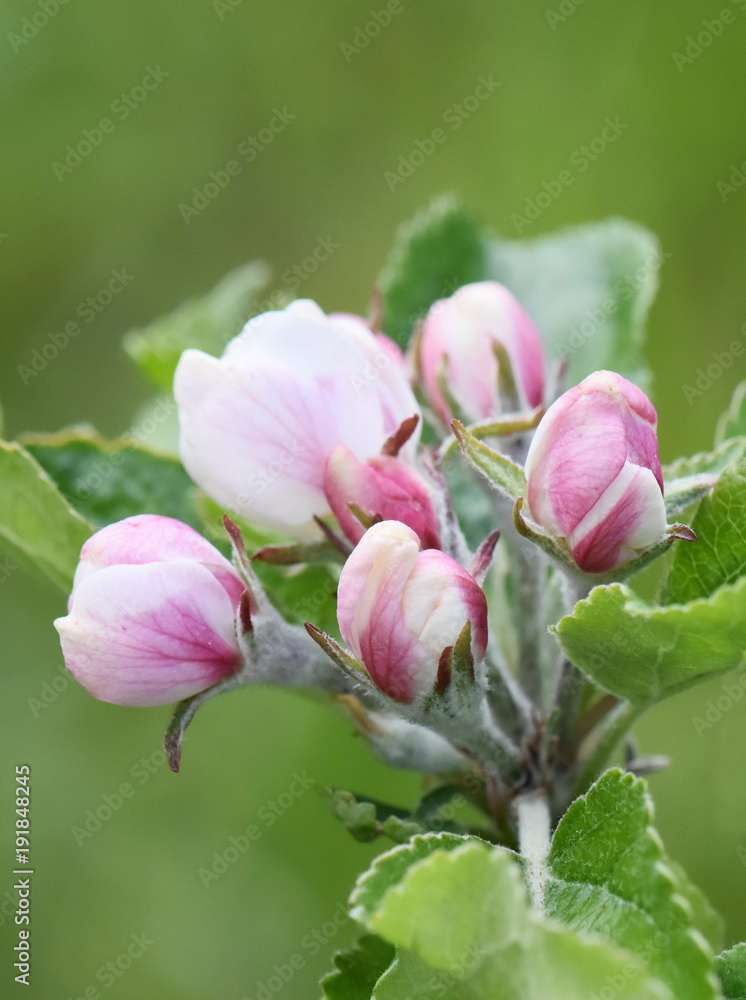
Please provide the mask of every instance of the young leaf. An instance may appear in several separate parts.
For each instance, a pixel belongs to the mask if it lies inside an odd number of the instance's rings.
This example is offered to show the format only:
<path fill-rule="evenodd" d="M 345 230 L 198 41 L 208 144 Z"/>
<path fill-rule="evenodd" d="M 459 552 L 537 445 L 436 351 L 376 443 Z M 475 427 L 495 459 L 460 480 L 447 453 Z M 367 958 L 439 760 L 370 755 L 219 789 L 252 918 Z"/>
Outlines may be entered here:
<path fill-rule="evenodd" d="M 450 295 L 462 285 L 484 278 L 484 244 L 480 231 L 468 214 L 461 209 L 452 197 L 443 196 L 436 199 L 411 221 L 400 228 L 388 260 L 378 279 L 383 304 L 382 329 L 402 346 L 406 345 L 416 322 L 436 300 Z"/>
<path fill-rule="evenodd" d="M 724 952 L 716 958 L 715 963 L 716 971 L 720 979 L 725 1000 L 746 1000 L 746 943 L 741 943 Z"/>
<path fill-rule="evenodd" d="M 746 436 L 746 381 L 742 381 L 735 389 L 729 408 L 721 417 L 718 424 L 716 434 L 716 444 L 738 436 Z"/>
<path fill-rule="evenodd" d="M 705 496 L 712 490 L 722 472 L 746 456 L 746 437 L 735 437 L 724 442 L 711 452 L 698 454 L 689 458 L 682 458 L 663 468 L 667 517 L 672 518 L 691 504 Z"/>
<path fill-rule="evenodd" d="M 603 775 L 587 794 L 571 804 L 555 831 L 548 860 L 550 872 L 545 889 L 546 913 L 579 932 L 602 935 L 615 945 L 634 952 L 644 960 L 652 973 L 668 984 L 677 1000 L 718 1000 L 717 982 L 712 970 L 713 957 L 706 940 L 692 931 L 694 912 L 684 893 L 680 893 L 683 875 L 670 869 L 659 838 L 652 825 L 653 809 L 643 781 L 628 773 L 612 770 Z"/>
<path fill-rule="evenodd" d="M 679 863 L 668 858 L 667 865 L 675 880 L 675 888 L 677 893 L 685 899 L 691 910 L 691 917 L 692 927 L 700 933 L 705 939 L 714 953 L 722 949 L 724 933 L 724 921 L 701 890 L 691 882 L 683 868 Z"/>
<path fill-rule="evenodd" d="M 255 309 L 257 297 L 269 281 L 270 273 L 266 265 L 261 262 L 250 262 L 230 272 L 209 292 L 201 298 L 189 300 L 169 314 L 154 321 L 143 329 L 134 330 L 127 334 L 123 346 L 143 372 L 161 388 L 171 391 L 174 371 L 182 352 L 189 348 L 197 348 L 217 356 L 221 355 L 227 342 L 236 335 Z"/>
<path fill-rule="evenodd" d="M 85 429 L 73 429 L 54 435 L 32 435 L 23 440 L 26 448 L 53 479 L 64 496 L 95 525 L 103 526 L 136 514 L 148 513 L 174 517 L 201 531 L 203 525 L 193 499 L 195 486 L 177 458 L 156 453 L 125 438 L 108 442 L 96 433 Z"/>
<path fill-rule="evenodd" d="M 397 884 L 384 895 L 366 921 L 368 927 L 399 948 L 397 960 L 375 985 L 374 1000 L 411 1000 L 415 997 L 447 996 L 451 1000 L 576 1000 L 611 995 L 620 1000 L 673 1000 L 673 993 L 651 976 L 638 958 L 596 938 L 590 938 L 543 919 L 529 904 L 519 865 L 511 853 L 473 840 L 452 851 L 439 850 L 407 869 Z"/>
<path fill-rule="evenodd" d="M 376 858 L 371 867 L 359 877 L 350 898 L 351 916 L 362 923 L 366 923 L 379 905 L 386 892 L 400 881 L 407 869 L 412 865 L 438 850 L 452 850 L 468 841 L 478 839 L 448 833 L 418 835 L 413 837 L 408 844 L 398 846 Z"/>
<path fill-rule="evenodd" d="M 338 952 L 333 959 L 336 969 L 321 980 L 325 1000 L 369 1000 L 377 981 L 394 960 L 395 950 L 393 946 L 374 935 L 366 934 L 361 937 L 352 948 L 343 952 Z"/>
<path fill-rule="evenodd" d="M 546 346 L 549 361 L 565 357 L 569 363 L 566 383 L 573 386 L 594 370 L 609 369 L 619 372 L 644 387 L 649 377 L 641 353 L 645 318 L 657 288 L 659 271 L 665 258 L 655 237 L 642 226 L 622 219 L 609 219 L 605 221 L 571 228 L 533 240 L 510 241 L 498 239 L 488 245 L 487 276 L 506 285 L 522 304 L 535 323 Z"/>
<path fill-rule="evenodd" d="M 0 442 L 0 544 L 12 558 L 19 555 L 32 561 L 54 582 L 64 590 L 69 592 L 83 543 L 96 530 L 67 501 L 44 470 L 23 447 L 15 443 Z"/>
<path fill-rule="evenodd" d="M 722 474 L 711 495 L 702 500 L 692 525 L 698 540 L 695 545 L 677 545 L 666 587 L 666 602 L 682 603 L 710 595 L 719 587 L 737 581 L 746 571 L 746 460 L 742 460 Z"/>
<path fill-rule="evenodd" d="M 382 835 L 388 836 L 396 843 L 403 843 L 409 840 L 413 835 L 424 832 L 424 827 L 416 822 L 406 810 L 342 790 L 329 788 L 323 790 L 322 794 L 333 813 L 349 831 L 354 838 L 362 842 L 370 842 Z"/>
<path fill-rule="evenodd" d="M 746 662 L 746 576 L 733 584 L 721 587 L 710 596 L 685 605 L 653 606 L 645 604 L 626 586 L 618 584 L 597 587 L 552 629 L 569 659 L 604 689 L 641 707 L 648 706 L 705 680 L 744 666 Z"/>

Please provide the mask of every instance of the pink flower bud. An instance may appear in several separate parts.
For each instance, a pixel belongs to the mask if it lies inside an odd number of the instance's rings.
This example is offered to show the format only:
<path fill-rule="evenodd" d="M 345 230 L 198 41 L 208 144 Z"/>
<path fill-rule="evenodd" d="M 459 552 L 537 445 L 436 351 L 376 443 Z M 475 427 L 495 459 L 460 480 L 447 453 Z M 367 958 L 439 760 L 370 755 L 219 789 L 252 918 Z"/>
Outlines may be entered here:
<path fill-rule="evenodd" d="M 606 572 L 620 567 L 663 538 L 667 524 L 656 430 L 657 414 L 651 402 L 639 388 L 615 372 L 597 371 L 555 401 L 539 424 L 527 456 L 528 504 L 533 520 L 556 536 L 564 537 L 577 565 L 586 572 Z"/>
<path fill-rule="evenodd" d="M 437 677 L 439 660 L 445 648 L 454 644 L 467 621 L 472 624 L 472 651 L 476 662 L 484 657 L 487 640 L 487 606 L 484 594 L 472 576 L 449 556 L 435 548 L 420 552 L 419 539 L 412 529 L 396 521 L 383 521 L 369 529 L 346 562 L 340 578 L 338 594 L 338 620 L 342 636 L 380 689 L 397 701 L 409 703 L 433 690 Z"/>
<path fill-rule="evenodd" d="M 413 468 L 400 458 L 389 455 L 374 456 L 365 462 L 360 462 L 345 445 L 339 445 L 327 459 L 324 488 L 330 506 L 346 536 L 354 543 L 359 542 L 366 530 L 347 504 L 354 502 L 366 511 L 385 520 L 399 521 L 410 527 L 419 537 L 422 547 L 426 549 L 439 547 L 438 520 L 426 483 Z"/>
<path fill-rule="evenodd" d="M 542 344 L 535 327 L 514 296 L 498 282 L 484 281 L 463 286 L 452 295 L 433 304 L 424 321 L 419 350 L 419 360 L 425 387 L 438 414 L 448 423 L 455 416 L 441 390 L 440 379 L 445 378 L 449 392 L 465 418 L 473 422 L 499 415 L 505 408 L 499 394 L 499 366 L 494 345 L 502 345 L 510 360 L 520 407 L 534 408 L 542 402 L 544 387 L 544 364 Z"/>
<path fill-rule="evenodd" d="M 177 368 L 174 385 L 181 429 L 180 450 L 186 468 L 197 483 L 219 503 L 251 520 L 299 535 L 306 534 L 313 516 L 330 512 L 323 485 L 327 457 L 338 444 L 345 444 L 361 462 L 376 454 L 404 420 L 420 412 L 404 371 L 359 318 L 347 316 L 327 317 L 315 303 L 301 299 L 282 311 L 269 312 L 250 321 L 239 336 L 229 343 L 221 360 L 195 350 L 184 351 Z M 404 452 L 413 457 L 419 433 L 406 444 Z"/>
<path fill-rule="evenodd" d="M 55 621 L 68 669 L 89 692 L 101 700 L 124 705 L 157 705 L 178 701 L 208 687 L 238 668 L 240 660 L 234 622 L 241 594 L 247 588 L 228 561 L 214 547 L 189 526 L 173 518 L 139 514 L 101 529 L 84 544 L 68 606 L 69 614 Z"/>

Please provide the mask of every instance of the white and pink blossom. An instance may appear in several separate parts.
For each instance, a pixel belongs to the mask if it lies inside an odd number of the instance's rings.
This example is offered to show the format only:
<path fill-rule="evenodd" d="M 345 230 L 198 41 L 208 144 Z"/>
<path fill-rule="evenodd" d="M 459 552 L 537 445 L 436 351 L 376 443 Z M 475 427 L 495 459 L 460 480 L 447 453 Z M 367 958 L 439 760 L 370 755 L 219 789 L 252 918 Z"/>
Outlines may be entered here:
<path fill-rule="evenodd" d="M 338 618 L 341 634 L 377 686 L 393 699 L 405 703 L 419 699 L 435 688 L 442 652 L 455 643 L 466 623 L 471 622 L 472 652 L 477 663 L 484 657 L 487 641 L 487 606 L 485 596 L 474 578 L 452 558 L 435 548 L 421 551 L 418 537 L 412 529 L 396 521 L 382 521 L 367 531 L 345 564 L 340 578 L 338 594 Z"/>
<path fill-rule="evenodd" d="M 531 320 L 514 296 L 498 282 L 484 281 L 461 286 L 452 296 L 433 303 L 424 321 L 419 347 L 419 363 L 424 384 L 436 412 L 448 423 L 455 415 L 440 382 L 445 381 L 449 396 L 455 401 L 462 417 L 471 422 L 496 417 L 506 409 L 499 390 L 499 363 L 494 346 L 501 345 L 510 361 L 520 408 L 534 408 L 542 403 L 544 388 L 544 356 L 540 338 Z"/>
<path fill-rule="evenodd" d="M 174 390 L 179 412 L 181 457 L 190 475 L 214 500 L 250 520 L 301 536 L 308 534 L 314 515 L 323 516 L 330 510 L 323 486 L 327 457 L 342 443 L 362 462 L 377 454 L 403 421 L 420 413 L 404 369 L 361 319 L 343 314 L 328 317 L 313 301 L 301 300 L 280 311 L 268 312 L 248 322 L 219 360 L 195 349 L 183 353 L 175 374 Z M 403 457 L 413 458 L 419 435 L 417 431 L 403 447 Z"/>
<path fill-rule="evenodd" d="M 424 480 L 414 468 L 397 456 L 379 454 L 362 463 L 345 445 L 338 445 L 327 460 L 324 482 L 324 489 L 330 506 L 346 536 L 354 543 L 359 542 L 365 531 L 363 524 L 350 509 L 349 504 L 354 502 L 365 511 L 381 519 L 399 521 L 407 525 L 415 531 L 423 548 L 438 548 L 440 544 L 438 520 L 428 486 Z"/>
<path fill-rule="evenodd" d="M 96 699 L 124 705 L 156 705 L 175 702 L 205 689 L 236 670 L 241 661 L 235 630 L 235 617 L 245 584 L 221 553 L 188 525 L 172 518 L 153 515 L 137 515 L 105 527 L 88 539 L 82 549 L 66 616 L 55 620 L 67 668 Z"/>
<path fill-rule="evenodd" d="M 578 566 L 588 573 L 607 572 L 624 565 L 664 538 L 667 523 L 656 429 L 657 417 L 654 407 L 643 391 L 620 375 L 609 371 L 595 372 L 555 401 L 541 420 L 529 450 L 526 463 L 528 507 L 534 520 L 555 536 L 564 538 Z"/>

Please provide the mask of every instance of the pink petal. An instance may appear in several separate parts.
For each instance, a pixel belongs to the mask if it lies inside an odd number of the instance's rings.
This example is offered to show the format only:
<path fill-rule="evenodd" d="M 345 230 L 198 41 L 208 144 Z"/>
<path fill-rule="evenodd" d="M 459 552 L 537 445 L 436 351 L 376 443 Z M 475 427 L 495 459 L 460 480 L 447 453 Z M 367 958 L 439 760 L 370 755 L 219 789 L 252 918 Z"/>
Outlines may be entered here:
<path fill-rule="evenodd" d="M 66 663 L 73 675 L 98 699 L 124 705 L 151 705 L 172 703 L 200 691 L 235 670 L 240 660 L 234 630 L 234 606 L 225 590 L 204 566 L 187 561 L 106 567 L 80 583 L 69 615 L 56 621 Z"/>

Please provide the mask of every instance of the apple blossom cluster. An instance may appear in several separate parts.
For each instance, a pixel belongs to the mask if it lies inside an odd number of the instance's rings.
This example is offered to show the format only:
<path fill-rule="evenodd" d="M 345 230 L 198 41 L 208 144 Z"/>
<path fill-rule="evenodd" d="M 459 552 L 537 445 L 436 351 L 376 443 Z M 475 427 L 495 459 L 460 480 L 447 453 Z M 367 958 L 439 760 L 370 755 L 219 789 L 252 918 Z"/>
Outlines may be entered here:
<path fill-rule="evenodd" d="M 398 763 L 474 760 L 517 768 L 539 708 L 522 689 L 491 611 L 488 573 L 500 532 L 495 529 L 473 553 L 465 541 L 464 518 L 449 484 L 454 452 L 468 440 L 489 453 L 495 471 L 486 491 L 503 537 L 499 551 L 515 575 L 528 564 L 545 566 L 528 589 L 514 582 L 527 610 L 542 603 L 541 579 L 566 578 L 571 596 L 625 573 L 632 564 L 670 543 L 653 406 L 642 390 L 614 372 L 600 370 L 552 400 L 561 372 L 547 372 L 540 334 L 518 301 L 501 284 L 483 280 L 434 303 L 417 328 L 407 353 L 357 315 L 326 313 L 306 299 L 251 319 L 218 359 L 195 349 L 182 354 L 174 379 L 183 465 L 199 488 L 223 509 L 234 550 L 233 564 L 193 528 L 167 517 L 140 514 L 102 529 L 84 544 L 66 616 L 56 621 L 67 667 L 96 698 L 124 705 L 166 704 L 230 685 L 263 681 L 318 686 L 346 697 L 361 728 L 382 753 Z M 253 559 L 303 563 L 311 554 L 340 567 L 337 598 L 338 636 L 286 622 L 264 593 Z M 269 529 L 287 541 L 249 556 L 235 521 Z M 516 474 L 526 485 L 521 497 L 510 493 Z M 502 481 L 501 464 L 514 478 Z"/>

